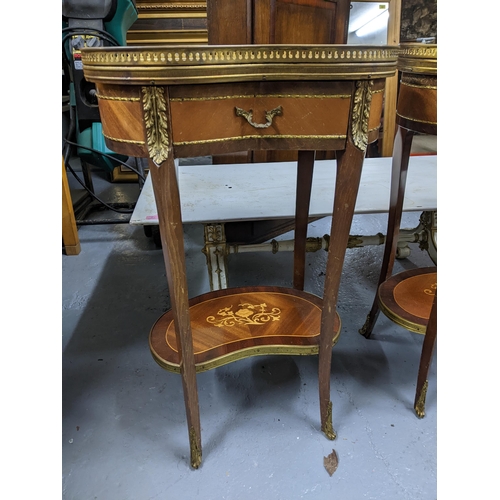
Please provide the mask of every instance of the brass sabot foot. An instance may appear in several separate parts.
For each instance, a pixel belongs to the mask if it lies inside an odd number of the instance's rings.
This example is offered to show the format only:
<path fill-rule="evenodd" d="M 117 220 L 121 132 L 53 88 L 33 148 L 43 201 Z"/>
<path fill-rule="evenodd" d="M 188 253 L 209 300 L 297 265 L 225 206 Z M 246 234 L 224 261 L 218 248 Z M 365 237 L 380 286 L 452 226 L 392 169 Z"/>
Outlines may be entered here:
<path fill-rule="evenodd" d="M 322 428 L 322 430 L 328 439 L 333 440 L 335 440 L 337 436 L 333 428 L 332 419 L 332 402 L 330 401 L 328 405 L 327 413 L 325 422 Z"/>
<path fill-rule="evenodd" d="M 370 314 L 368 314 L 365 322 L 362 328 L 357 331 L 366 338 L 369 338 L 371 334 L 371 327 Z"/>
<path fill-rule="evenodd" d="M 189 433 L 190 443 L 191 465 L 194 469 L 198 469 L 201 463 L 202 459 L 202 455 L 201 448 L 198 446 L 196 434 L 193 428 L 191 428 Z"/>
<path fill-rule="evenodd" d="M 423 386 L 420 394 L 415 404 L 414 408 L 416 413 L 419 418 L 423 418 L 425 415 L 425 403 L 428 386 L 428 381 L 426 380 Z"/>

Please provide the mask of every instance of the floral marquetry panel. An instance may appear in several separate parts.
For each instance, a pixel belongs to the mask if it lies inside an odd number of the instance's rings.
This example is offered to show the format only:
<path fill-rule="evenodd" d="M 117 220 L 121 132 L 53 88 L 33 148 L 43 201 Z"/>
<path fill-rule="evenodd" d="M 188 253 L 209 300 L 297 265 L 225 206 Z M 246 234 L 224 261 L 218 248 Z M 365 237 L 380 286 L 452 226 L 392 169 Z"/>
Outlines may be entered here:
<path fill-rule="evenodd" d="M 302 291 L 273 287 L 252 287 L 252 289 L 227 289 L 203 295 L 190 301 L 190 313 L 193 335 L 195 360 L 197 371 L 202 371 L 231 362 L 239 358 L 262 354 L 313 354 L 318 352 L 322 301 L 319 297 Z M 150 336 L 150 347 L 154 357 L 161 366 L 172 371 L 179 371 L 180 360 L 172 313 L 168 312 L 159 319 L 152 329 Z M 334 335 L 336 340 L 340 330 L 340 321 L 337 316 Z"/>

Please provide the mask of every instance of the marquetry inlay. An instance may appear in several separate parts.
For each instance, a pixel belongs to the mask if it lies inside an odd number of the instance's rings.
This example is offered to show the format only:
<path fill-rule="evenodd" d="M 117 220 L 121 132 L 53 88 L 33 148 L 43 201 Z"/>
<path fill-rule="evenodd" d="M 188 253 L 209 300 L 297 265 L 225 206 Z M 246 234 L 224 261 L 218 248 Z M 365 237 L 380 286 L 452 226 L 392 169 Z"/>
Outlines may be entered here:
<path fill-rule="evenodd" d="M 140 102 L 142 98 L 136 97 L 126 97 L 112 96 L 104 95 L 97 93 L 96 92 L 96 97 L 101 100 L 119 101 L 122 102 Z"/>
<path fill-rule="evenodd" d="M 437 125 L 437 121 L 433 121 L 418 119 L 414 117 L 411 117 L 405 116 L 398 112 L 396 112 L 397 116 L 406 120 L 412 121 L 414 122 L 428 124 L 433 125 Z"/>
<path fill-rule="evenodd" d="M 341 134 L 329 135 L 298 135 L 286 134 L 288 135 L 280 134 L 256 134 L 252 135 L 245 135 L 230 137 L 189 141 L 182 141 L 174 142 L 175 146 L 195 145 L 217 143 L 228 141 L 241 141 L 251 139 L 345 139 L 346 135 Z"/>
<path fill-rule="evenodd" d="M 304 94 L 246 94 L 244 95 L 211 96 L 203 97 L 193 97 L 171 98 L 170 102 L 205 101 L 235 99 L 273 98 L 289 98 L 312 99 L 330 99 L 335 98 L 346 99 L 351 98 L 351 94 L 316 94 L 312 95 Z"/>
<path fill-rule="evenodd" d="M 144 141 L 127 139 L 123 139 L 111 136 L 108 135 L 103 133 L 103 136 L 108 139 L 112 141 L 121 143 L 130 144 L 144 145 L 145 143 Z"/>
<path fill-rule="evenodd" d="M 280 321 L 281 310 L 276 307 L 269 307 L 265 302 L 257 305 L 246 303 L 240 303 L 234 311 L 232 305 L 223 308 L 218 311 L 216 316 L 210 316 L 206 318 L 207 322 L 218 327 L 231 327 L 237 325 L 264 325 L 270 321 Z"/>

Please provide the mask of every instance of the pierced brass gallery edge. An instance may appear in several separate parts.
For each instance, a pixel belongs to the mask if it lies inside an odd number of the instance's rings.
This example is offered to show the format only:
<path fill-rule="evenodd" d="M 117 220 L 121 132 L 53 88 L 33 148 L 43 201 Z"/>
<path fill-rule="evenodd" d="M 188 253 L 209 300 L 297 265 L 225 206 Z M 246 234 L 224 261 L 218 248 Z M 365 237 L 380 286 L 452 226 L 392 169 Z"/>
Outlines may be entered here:
<path fill-rule="evenodd" d="M 433 44 L 409 43 L 405 43 L 401 44 L 401 51 L 398 58 L 398 70 L 403 72 L 432 75 L 437 73 L 437 45 Z"/>
<path fill-rule="evenodd" d="M 396 68 L 399 46 L 342 45 L 327 45 L 259 45 L 209 46 L 203 45 L 183 46 L 179 45 L 147 47 L 142 46 L 86 48 L 81 50 L 85 76 L 89 81 L 125 85 L 176 85 L 188 83 L 196 83 L 279 80 L 334 80 L 352 79 L 355 74 L 358 79 L 372 79 L 389 77 L 393 75 Z M 122 78 L 123 71 L 127 71 L 127 79 Z"/>

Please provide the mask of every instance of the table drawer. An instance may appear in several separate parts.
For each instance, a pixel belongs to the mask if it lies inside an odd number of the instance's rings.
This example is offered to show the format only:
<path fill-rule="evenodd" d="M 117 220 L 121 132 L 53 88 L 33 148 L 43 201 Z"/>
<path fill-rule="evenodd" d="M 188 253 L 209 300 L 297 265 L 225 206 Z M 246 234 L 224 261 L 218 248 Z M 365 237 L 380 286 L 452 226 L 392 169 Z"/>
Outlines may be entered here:
<path fill-rule="evenodd" d="M 307 82 L 261 82 L 170 86 L 166 88 L 173 126 L 169 132 L 176 155 L 195 156 L 227 151 L 278 149 L 342 149 L 345 144 L 355 88 L 355 81 L 315 82 L 313 86 Z M 101 84 L 97 86 L 104 133 L 109 147 L 134 156 L 147 156 L 146 132 L 140 119 L 143 112 L 143 92 L 137 87 L 127 87 L 120 89 L 115 85 Z M 383 103 L 384 80 L 376 80 L 373 85 L 368 129 L 370 142 L 377 137 Z"/>
<path fill-rule="evenodd" d="M 210 85 L 170 87 L 170 100 L 173 126 L 172 135 L 174 148 L 179 148 L 229 142 L 237 143 L 240 149 L 255 147 L 247 142 L 257 140 L 259 148 L 266 149 L 266 144 L 271 143 L 270 147 L 279 148 L 278 139 L 294 140 L 306 144 L 311 140 L 311 149 L 319 149 L 321 141 L 340 148 L 346 141 L 354 82 L 316 82 L 314 87 L 307 83 L 287 83 L 259 82 L 242 85 Z M 383 99 L 383 86 L 377 85 L 372 98 L 374 113 L 371 113 L 369 127 L 378 128 Z"/>
<path fill-rule="evenodd" d="M 305 94 L 297 92 L 262 94 L 250 91 L 244 94 L 221 95 L 199 98 L 171 98 L 172 120 L 174 124 L 173 133 L 174 145 L 188 144 L 194 142 L 212 142 L 226 139 L 237 140 L 244 138 L 269 136 L 278 137 L 301 136 L 312 136 L 345 137 L 349 115 L 351 92 L 335 93 L 331 95 L 317 93 Z M 251 113 L 250 118 L 255 127 L 245 118 L 244 113 Z M 267 113 L 274 115 L 271 119 L 265 117 Z M 237 110 L 243 110 L 239 117 Z"/>

